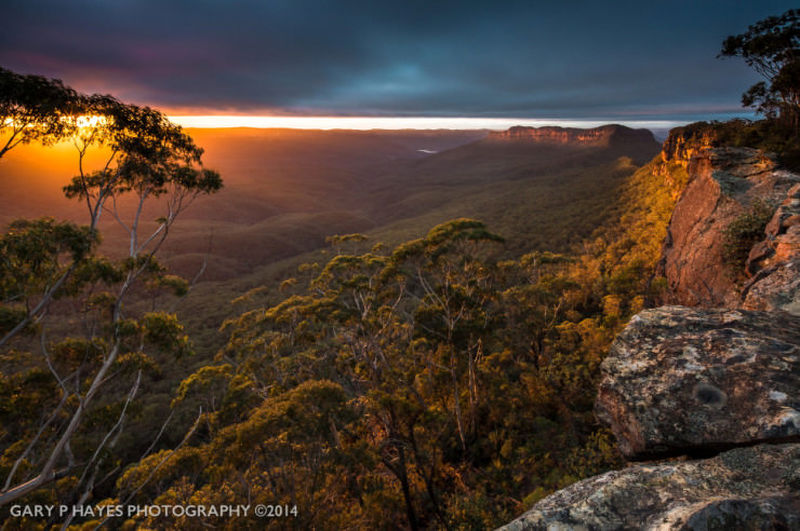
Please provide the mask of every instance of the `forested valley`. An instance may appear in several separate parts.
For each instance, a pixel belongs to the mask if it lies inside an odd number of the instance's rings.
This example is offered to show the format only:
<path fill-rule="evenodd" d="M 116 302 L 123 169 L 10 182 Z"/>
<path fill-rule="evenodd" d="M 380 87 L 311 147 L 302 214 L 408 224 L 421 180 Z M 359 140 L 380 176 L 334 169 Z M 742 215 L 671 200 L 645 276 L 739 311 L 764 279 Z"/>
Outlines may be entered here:
<path fill-rule="evenodd" d="M 204 279 L 204 268 L 225 263 L 180 230 L 179 214 L 196 226 L 213 223 L 215 204 L 238 180 L 202 166 L 203 149 L 158 111 L 72 91 L 54 80 L 3 72 L 3 83 L 25 85 L 25 96 L 3 106 L 6 143 L 0 169 L 17 155 L 72 149 L 78 175 L 58 186 L 53 179 L 36 185 L 61 187 L 69 203 L 52 200 L 50 212 L 66 212 L 68 221 L 42 218 L 10 220 L 2 239 L 2 359 L 0 388 L 2 512 L 13 502 L 92 506 L 261 504 L 281 507 L 284 516 L 266 522 L 279 528 L 483 528 L 501 524 L 552 491 L 622 463 L 609 435 L 591 414 L 599 366 L 612 339 L 633 313 L 658 301 L 665 283 L 653 274 L 671 210 L 686 175 L 684 168 L 660 161 L 652 136 L 633 144 L 567 145 L 488 137 L 403 133 L 403 143 L 389 133 L 359 134 L 357 140 L 389 144 L 406 158 L 381 171 L 381 159 L 350 173 L 351 205 L 365 205 L 351 225 L 360 232 L 336 233 L 334 221 L 292 251 L 251 263 L 259 252 L 258 232 L 214 235 L 218 256 L 244 260 L 232 270 Z M 178 529 L 212 526 L 234 529 L 264 525 L 262 517 L 104 516 L 101 509 L 94 516 L 7 519 L 6 528 L 65 526 Z M 245 222 L 263 228 L 270 221 L 246 218 L 263 207 L 251 195 Z M 204 259 L 188 268 L 181 258 L 184 249 Z M 433 141 L 445 144 L 433 155 L 418 151 Z M 5 178 L 21 182 L 12 170 Z"/>

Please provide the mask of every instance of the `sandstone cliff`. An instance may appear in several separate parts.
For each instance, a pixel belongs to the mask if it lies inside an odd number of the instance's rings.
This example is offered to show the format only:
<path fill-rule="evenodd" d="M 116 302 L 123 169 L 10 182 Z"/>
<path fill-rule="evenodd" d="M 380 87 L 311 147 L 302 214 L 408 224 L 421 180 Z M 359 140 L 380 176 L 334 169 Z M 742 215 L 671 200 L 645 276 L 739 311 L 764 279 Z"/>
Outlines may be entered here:
<path fill-rule="evenodd" d="M 654 142 L 654 137 L 648 129 L 634 129 L 619 125 L 606 125 L 600 127 L 589 129 L 565 128 L 548 126 L 535 128 L 536 127 L 515 126 L 505 131 L 491 132 L 487 140 L 517 141 L 557 144 L 574 144 L 590 146 L 609 146 L 637 142 L 649 144 Z"/>
<path fill-rule="evenodd" d="M 777 168 L 772 160 L 755 150 L 744 148 L 706 148 L 693 153 L 689 161 L 671 157 L 687 165 L 690 179 L 674 210 L 665 241 L 660 272 L 667 278 L 671 302 L 685 305 L 711 307 L 722 306 L 739 307 L 742 293 L 737 274 L 726 261 L 723 252 L 725 230 L 737 218 L 758 202 L 774 206 L 781 203 L 800 181 L 800 176 Z M 784 248 L 779 258 L 787 260 L 791 252 Z M 755 267 L 755 261 L 748 272 L 753 274 L 767 263 Z M 773 245 L 764 243 L 764 260 Z M 777 222 L 772 241 L 777 238 L 781 223 Z M 783 222 L 795 223 L 789 214 Z M 692 151 L 683 146 L 680 151 Z M 781 233 L 780 238 L 792 237 Z M 773 265 L 779 260 L 772 258 Z"/>
<path fill-rule="evenodd" d="M 604 363 L 595 411 L 598 418 L 612 429 L 622 453 L 628 460 L 656 459 L 662 462 L 637 465 L 584 480 L 545 498 L 506 529 L 800 529 L 800 290 L 800 176 L 778 167 L 771 156 L 754 150 L 719 146 L 707 134 L 688 137 L 679 130 L 669 136 L 652 174 L 672 164 L 687 169 L 689 178 L 678 194 L 663 247 L 659 270 L 668 282 L 667 300 L 684 305 L 647 309 L 635 315 L 614 342 Z M 743 264 L 727 264 L 721 244 L 731 224 L 757 202 L 771 209 L 771 218 Z M 665 189 L 676 184 L 664 181 Z"/>
<path fill-rule="evenodd" d="M 769 310 L 782 310 L 800 316 L 800 184 L 795 184 L 789 190 L 767 225 L 765 231 L 765 239 L 754 246 L 750 251 L 746 265 L 747 272 L 753 277 L 741 290 L 740 297 L 742 307 L 750 309 Z"/>

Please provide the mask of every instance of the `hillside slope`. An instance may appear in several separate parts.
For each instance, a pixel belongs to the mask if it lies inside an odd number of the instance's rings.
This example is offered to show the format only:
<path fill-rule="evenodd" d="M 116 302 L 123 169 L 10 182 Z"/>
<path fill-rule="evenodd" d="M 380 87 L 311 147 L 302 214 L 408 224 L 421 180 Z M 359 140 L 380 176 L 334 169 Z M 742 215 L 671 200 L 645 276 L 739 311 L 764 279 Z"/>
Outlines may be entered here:
<path fill-rule="evenodd" d="M 323 164 L 313 172 L 294 171 L 289 155 L 312 157 L 308 149 L 322 141 L 309 132 L 299 136 L 303 144 L 288 140 L 264 153 L 276 156 L 276 168 L 286 188 L 309 201 L 317 201 L 319 210 L 307 209 L 303 211 L 268 215 L 252 223 L 215 222 L 210 261 L 239 274 L 226 274 L 209 268 L 202 281 L 178 309 L 213 352 L 221 339 L 214 331 L 233 309 L 228 302 L 256 286 L 277 284 L 294 274 L 298 264 L 323 260 L 324 238 L 332 234 L 365 232 L 372 241 L 393 245 L 417 237 L 438 224 L 460 217 L 479 219 L 505 238 L 504 252 L 510 257 L 536 250 L 570 251 L 622 212 L 634 209 L 634 196 L 652 192 L 649 182 L 642 182 L 638 165 L 651 159 L 660 149 L 650 133 L 611 125 L 611 131 L 633 132 L 637 140 L 630 145 L 587 145 L 525 139 L 484 138 L 430 155 L 394 160 L 356 171 L 346 164 L 360 147 L 342 139 L 339 147 L 327 147 L 329 167 Z M 204 228 L 172 245 L 178 254 L 171 261 L 190 273 L 203 258 L 208 239 L 208 223 L 199 218 L 187 224 Z M 232 183 L 219 196 L 238 205 L 239 216 L 250 215 L 247 205 L 272 190 L 268 183 L 247 185 L 242 193 L 235 191 L 245 158 L 231 156 Z M 349 184 L 334 192 L 326 187 L 321 194 L 313 188 L 311 181 L 345 179 L 342 174 L 351 175 Z M 255 153 L 265 142 L 259 137 L 249 139 L 248 153 Z M 213 148 L 221 148 L 201 135 L 209 144 L 208 160 L 215 161 Z M 233 142 L 223 133 L 214 133 L 222 136 L 226 146 Z M 228 158 L 215 160 L 224 169 Z M 194 245 L 194 253 L 189 252 L 188 244 Z"/>
<path fill-rule="evenodd" d="M 612 203 L 616 186 L 659 148 L 649 132 L 634 132 L 637 142 L 589 145 L 571 141 L 559 144 L 529 139 L 523 142 L 496 137 L 485 138 L 487 131 L 311 131 L 234 129 L 189 131 L 205 150 L 206 165 L 221 172 L 226 187 L 212 198 L 199 198 L 175 226 L 164 254 L 177 272 L 191 277 L 207 259 L 206 279 L 230 279 L 322 247 L 327 235 L 367 231 L 392 244 L 449 219 L 466 216 L 484 219 L 510 238 L 509 248 L 516 253 L 535 248 L 565 249 L 584 238 L 601 222 L 608 203 Z M 6 192 L 0 202 L 0 224 L 36 211 L 81 222 L 85 215 L 79 206 L 62 198 L 60 188 L 75 172 L 76 155 L 68 145 L 45 149 L 26 145 L 0 162 Z M 108 252 L 113 254 L 122 232 L 109 215 L 101 224 Z M 629 129 L 611 125 L 616 134 L 631 134 Z M 154 218 L 158 209 L 144 216 Z"/>

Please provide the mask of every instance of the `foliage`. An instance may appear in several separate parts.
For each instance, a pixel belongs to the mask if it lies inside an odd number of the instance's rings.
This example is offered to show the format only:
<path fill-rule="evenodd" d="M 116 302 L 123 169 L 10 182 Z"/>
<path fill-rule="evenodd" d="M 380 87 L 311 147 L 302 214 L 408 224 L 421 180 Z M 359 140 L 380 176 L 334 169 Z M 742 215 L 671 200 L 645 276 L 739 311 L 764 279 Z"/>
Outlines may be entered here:
<path fill-rule="evenodd" d="M 514 260 L 502 260 L 502 239 L 477 220 L 459 219 L 436 226 L 423 237 L 390 248 L 369 244 L 363 237 L 330 239 L 338 251 L 324 264 L 303 266 L 276 304 L 247 312 L 224 324 L 230 338 L 215 366 L 204 367 L 181 383 L 177 401 L 201 399 L 207 411 L 203 436 L 164 463 L 142 499 L 296 504 L 300 510 L 293 527 L 384 528 L 401 526 L 412 528 L 485 528 L 507 521 L 533 501 L 580 478 L 620 464 L 608 434 L 597 427 L 591 413 L 599 365 L 614 334 L 655 292 L 651 279 L 671 208 L 687 178 L 681 168 L 667 168 L 675 189 L 665 188 L 656 163 L 637 172 L 624 189 L 619 221 L 597 234 L 598 243 L 577 256 L 535 251 Z M 130 468 L 117 482 L 122 494 L 163 460 L 152 459 Z M 139 526 L 180 527 L 183 522 L 140 519 Z M 208 521 L 202 523 L 230 528 L 258 524 L 250 521 Z"/>
<path fill-rule="evenodd" d="M 773 206 L 761 200 L 753 201 L 748 209 L 735 218 L 723 231 L 723 256 L 726 262 L 736 271 L 742 271 L 752 246 L 764 238 L 764 231 L 775 210 Z"/>
<path fill-rule="evenodd" d="M 800 10 L 792 9 L 779 16 L 772 16 L 751 25 L 745 33 L 727 37 L 722 46 L 719 57 L 740 57 L 765 79 L 750 87 L 742 96 L 742 105 L 752 108 L 765 117 L 764 121 L 752 124 L 741 121 L 735 121 L 728 125 L 717 125 L 724 135 L 728 131 L 734 130 L 735 145 L 747 145 L 777 152 L 784 163 L 793 168 L 800 168 Z M 725 143 L 728 139 L 722 138 L 720 142 Z"/>
<path fill-rule="evenodd" d="M 57 222 L 49 217 L 36 220 L 18 220 L 11 223 L 5 233 L 0 236 L 0 301 L 7 304 L 14 302 L 27 302 L 50 286 L 62 275 L 66 267 L 72 263 L 86 264 L 88 257 L 98 242 L 98 234 L 87 227 L 80 227 L 68 222 Z"/>
<path fill-rule="evenodd" d="M 82 114 L 82 96 L 68 87 L 65 87 L 61 81 L 34 75 L 22 75 L 0 68 L 0 134 L 6 137 L 0 136 L 0 158 L 16 146 L 34 141 L 51 144 L 74 133 L 75 118 Z"/>
<path fill-rule="evenodd" d="M 113 158 L 95 171 L 81 171 L 64 192 L 87 205 L 91 221 L 108 210 L 129 233 L 128 256 L 120 261 L 96 255 L 94 244 L 84 253 L 73 254 L 72 239 L 47 233 L 54 225 L 37 225 L 53 243 L 42 259 L 41 274 L 27 274 L 32 305 L 67 273 L 46 312 L 35 314 L 41 346 L 19 335 L 5 352 L 0 393 L 0 441 L 16 441 L 1 448 L 0 475 L 33 479 L 84 397 L 94 398 L 58 459 L 65 480 L 28 494 L 52 503 L 279 504 L 298 507 L 297 517 L 268 524 L 306 528 L 483 528 L 504 523 L 539 498 L 578 479 L 621 465 L 608 433 L 598 427 L 591 413 L 599 367 L 611 339 L 632 314 L 659 297 L 659 282 L 652 277 L 671 208 L 687 177 L 681 168 L 653 163 L 636 172 L 632 159 L 573 153 L 577 165 L 526 190 L 527 196 L 570 202 L 568 216 L 548 226 L 524 255 L 478 220 L 460 218 L 435 226 L 422 237 L 394 245 L 373 244 L 361 233 L 329 238 L 333 250 L 322 263 L 308 264 L 279 286 L 253 289 L 238 302 L 270 301 L 225 323 L 228 340 L 214 364 L 196 367 L 171 396 L 173 411 L 200 406 L 203 412 L 186 438 L 168 446 L 161 438 L 159 408 L 131 400 L 140 387 L 152 386 L 178 357 L 193 350 L 184 328 L 172 314 L 130 304 L 135 291 L 171 290 L 181 297 L 189 285 L 166 272 L 153 257 L 176 216 L 195 195 L 219 189 L 218 176 L 198 165 L 201 151 L 158 113 L 97 96 L 82 100 L 94 114 L 107 117 L 90 128 L 77 128 L 75 141 L 82 161 L 87 149 L 105 149 Z M 124 193 L 141 205 L 150 198 L 166 199 L 167 210 L 152 235 L 138 236 L 139 218 L 123 219 L 112 200 Z M 264 520 L 156 518 L 140 517 L 117 526 L 176 529 L 202 525 L 234 529 L 264 526 Z M 591 198 L 578 203 L 553 184 L 568 177 Z M 108 359 L 116 385 L 100 394 L 93 387 Z M 22 303 L 0 317 L 18 324 L 32 315 Z M 608 220 L 579 251 L 569 249 L 602 220 Z M 145 428 L 150 436 L 127 437 L 116 424 Z M 594 190 L 620 194 L 619 203 L 604 205 Z M 551 213 L 544 208 L 529 224 L 540 227 Z M 522 189 L 514 174 L 506 191 L 511 195 Z M 51 422 L 39 410 L 56 411 Z M 516 227 L 519 220 L 505 219 L 505 227 Z M 71 469 L 71 457 L 84 466 Z M 35 433 L 45 424 L 40 442 Z"/>
<path fill-rule="evenodd" d="M 772 16 L 751 25 L 745 33 L 727 37 L 722 46 L 720 57 L 739 56 L 766 80 L 754 85 L 743 94 L 742 105 L 754 107 L 758 112 L 771 119 L 781 118 L 797 135 L 800 116 L 800 30 L 800 10 L 791 9 L 779 16 Z"/>
<path fill-rule="evenodd" d="M 78 152 L 78 174 L 64 190 L 66 197 L 78 199 L 88 212 L 88 226 L 46 219 L 14 221 L 0 238 L 0 360 L 2 433 L 0 437 L 0 506 L 21 499 L 78 504 L 107 491 L 110 479 L 120 472 L 120 465 L 147 454 L 158 444 L 164 428 L 158 430 L 153 441 L 126 438 L 123 431 L 143 412 L 134 400 L 141 386 L 161 378 L 160 362 L 192 353 L 191 343 L 176 315 L 154 308 L 147 313 L 130 304 L 144 288 L 187 293 L 187 282 L 166 273 L 155 257 L 178 215 L 199 195 L 213 193 L 221 187 L 220 175 L 201 166 L 202 149 L 158 111 L 122 103 L 109 96 L 78 94 L 55 80 L 19 75 L 1 70 L 0 128 L 10 135 L 0 157 L 18 144 L 35 140 L 46 145 L 68 137 Z M 98 254 L 98 222 L 106 211 L 128 232 L 127 256 L 113 259 Z M 152 232 L 146 232 L 141 219 L 145 204 L 158 197 L 165 210 Z M 116 206 L 122 196 L 134 196 L 136 207 L 129 217 Z M 96 169 L 88 164 L 90 150 L 106 157 Z"/>

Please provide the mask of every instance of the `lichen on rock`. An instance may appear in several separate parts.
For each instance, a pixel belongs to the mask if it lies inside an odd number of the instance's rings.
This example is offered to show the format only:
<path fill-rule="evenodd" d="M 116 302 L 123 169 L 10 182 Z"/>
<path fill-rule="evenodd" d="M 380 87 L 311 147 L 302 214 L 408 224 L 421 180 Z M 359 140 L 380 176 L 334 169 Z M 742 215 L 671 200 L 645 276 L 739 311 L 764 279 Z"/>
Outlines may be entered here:
<path fill-rule="evenodd" d="M 609 425 L 616 436 L 623 455 L 633 460 L 683 454 L 700 455 L 758 441 L 800 439 L 800 395 L 800 318 L 786 314 L 736 310 L 707 310 L 673 306 L 641 311 L 616 339 L 602 367 L 603 375 L 595 408 L 598 418 Z"/>
<path fill-rule="evenodd" d="M 631 466 L 580 481 L 541 500 L 530 510 L 500 529 L 507 531 L 538 530 L 614 530 L 622 529 L 722 531 L 735 530 L 784 530 L 800 528 L 800 497 L 797 493 L 800 480 L 800 444 L 764 445 L 730 450 L 710 459 Z"/>

